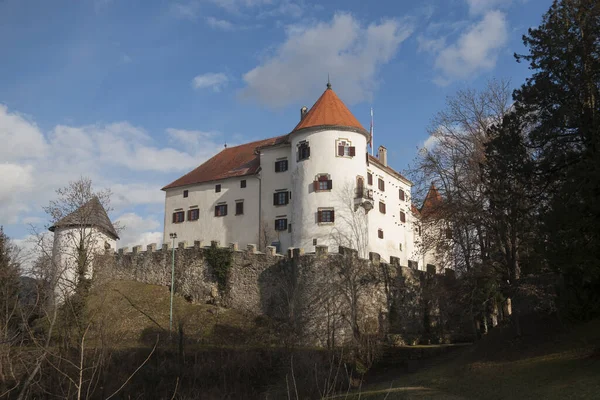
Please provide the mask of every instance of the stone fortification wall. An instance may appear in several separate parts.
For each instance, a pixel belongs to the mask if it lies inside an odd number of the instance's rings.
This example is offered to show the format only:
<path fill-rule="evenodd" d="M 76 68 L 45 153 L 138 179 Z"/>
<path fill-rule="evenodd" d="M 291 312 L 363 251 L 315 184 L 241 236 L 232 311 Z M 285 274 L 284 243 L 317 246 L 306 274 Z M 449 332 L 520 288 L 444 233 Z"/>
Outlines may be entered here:
<path fill-rule="evenodd" d="M 102 274 L 118 279 L 133 280 L 150 284 L 170 286 L 173 257 L 174 261 L 175 291 L 193 302 L 212 303 L 270 317 L 279 322 L 289 335 L 308 343 L 320 345 L 335 345 L 349 338 L 358 330 L 362 333 L 383 334 L 394 332 L 404 338 L 417 338 L 429 332 L 440 310 L 433 291 L 443 277 L 401 266 L 398 258 L 392 257 L 390 264 L 382 262 L 378 254 L 370 253 L 368 260 L 359 258 L 355 250 L 340 248 L 338 253 L 329 253 L 327 246 L 317 246 L 315 253 L 305 254 L 302 249 L 290 248 L 285 255 L 275 254 L 275 247 L 267 247 L 266 252 L 258 252 L 255 245 L 249 245 L 244 249 L 239 249 L 236 243 L 222 248 L 218 242 L 204 243 L 197 241 L 191 247 L 181 241 L 175 250 L 166 244 L 159 250 L 155 244 L 148 245 L 144 252 L 141 246 L 121 249 L 116 254 L 107 254 Z M 216 262 L 213 254 L 226 255 Z"/>

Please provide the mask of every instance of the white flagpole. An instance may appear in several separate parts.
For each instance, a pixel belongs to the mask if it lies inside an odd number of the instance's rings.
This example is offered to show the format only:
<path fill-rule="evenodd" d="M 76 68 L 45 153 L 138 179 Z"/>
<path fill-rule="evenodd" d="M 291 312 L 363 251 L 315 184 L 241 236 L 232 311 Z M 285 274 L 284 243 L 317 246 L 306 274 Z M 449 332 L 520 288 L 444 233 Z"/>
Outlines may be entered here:
<path fill-rule="evenodd" d="M 373 157 L 374 145 L 374 133 L 373 114 L 373 110 L 372 106 L 370 111 L 371 119 L 371 124 L 370 128 L 371 138 L 371 154 Z"/>

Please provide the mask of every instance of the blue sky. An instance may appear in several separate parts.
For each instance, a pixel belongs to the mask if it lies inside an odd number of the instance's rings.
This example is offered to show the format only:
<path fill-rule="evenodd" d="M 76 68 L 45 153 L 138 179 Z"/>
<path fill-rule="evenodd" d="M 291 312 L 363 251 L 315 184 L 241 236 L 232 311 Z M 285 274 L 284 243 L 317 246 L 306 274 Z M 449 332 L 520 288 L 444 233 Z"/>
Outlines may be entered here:
<path fill-rule="evenodd" d="M 23 243 L 32 223 L 42 228 L 48 221 L 41 208 L 53 198 L 55 189 L 82 175 L 91 177 L 98 187 L 109 187 L 114 191 L 112 219 L 119 219 L 127 226 L 121 246 L 162 242 L 163 194 L 159 189 L 204 161 L 224 146 L 288 133 L 298 122 L 301 105 L 311 106 L 325 88 L 328 73 L 334 89 L 368 130 L 370 106 L 375 111 L 375 144 L 387 146 L 390 165 L 401 171 L 406 168 L 428 136 L 427 129 L 431 117 L 444 106 L 445 98 L 464 88 L 481 88 L 489 78 L 507 78 L 517 88 L 529 74 L 526 65 L 514 62 L 513 52 L 525 52 L 520 37 L 531 27 L 538 25 L 551 0 L 442 0 L 410 1 L 208 0 L 0 0 L 0 222 L 8 235 Z"/>

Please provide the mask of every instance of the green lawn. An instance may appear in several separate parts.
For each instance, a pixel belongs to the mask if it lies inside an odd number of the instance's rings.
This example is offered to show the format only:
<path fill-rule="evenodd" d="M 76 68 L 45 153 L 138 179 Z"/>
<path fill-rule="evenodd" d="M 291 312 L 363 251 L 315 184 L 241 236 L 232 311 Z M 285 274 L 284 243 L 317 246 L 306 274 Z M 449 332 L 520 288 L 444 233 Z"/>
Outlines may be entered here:
<path fill-rule="evenodd" d="M 531 343 L 529 339 L 521 343 L 517 340 L 483 340 L 469 348 L 460 350 L 439 364 L 410 374 L 399 372 L 397 379 L 372 385 L 366 385 L 360 390 L 360 394 L 355 393 L 352 399 L 487 399 L 491 400 L 498 399 L 600 399 L 600 321 L 593 321 L 539 344 Z M 499 328 L 497 336 L 509 337 L 511 331 L 507 328 Z M 497 347 L 502 343 L 507 346 L 504 350 L 500 348 L 490 351 L 485 347 Z"/>

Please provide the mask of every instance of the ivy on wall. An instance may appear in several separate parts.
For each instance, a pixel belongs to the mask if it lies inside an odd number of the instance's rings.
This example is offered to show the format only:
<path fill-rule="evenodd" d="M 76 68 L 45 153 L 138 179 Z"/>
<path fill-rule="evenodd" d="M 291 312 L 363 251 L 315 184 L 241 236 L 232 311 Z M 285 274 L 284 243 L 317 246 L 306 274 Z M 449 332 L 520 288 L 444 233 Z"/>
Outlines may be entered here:
<path fill-rule="evenodd" d="M 212 244 L 210 248 L 205 249 L 204 255 L 206 260 L 213 270 L 216 277 L 219 291 L 224 294 L 226 290 L 232 264 L 232 251 L 228 248 L 220 248 Z"/>

